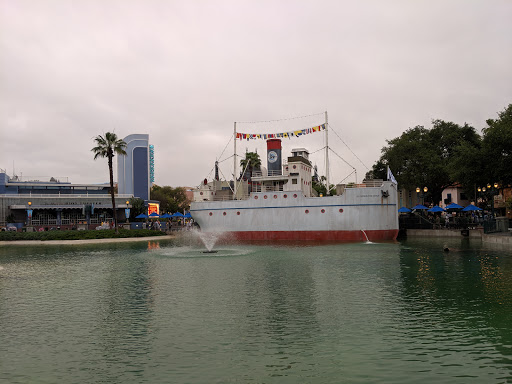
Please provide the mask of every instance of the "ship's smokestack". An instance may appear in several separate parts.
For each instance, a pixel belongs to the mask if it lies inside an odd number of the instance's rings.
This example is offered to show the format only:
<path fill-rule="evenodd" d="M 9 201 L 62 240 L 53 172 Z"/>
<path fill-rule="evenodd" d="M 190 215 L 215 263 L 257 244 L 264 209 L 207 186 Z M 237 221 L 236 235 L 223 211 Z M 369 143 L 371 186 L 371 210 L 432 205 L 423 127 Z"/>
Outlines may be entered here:
<path fill-rule="evenodd" d="M 267 167 L 269 175 L 282 175 L 281 144 L 281 139 L 267 139 Z"/>

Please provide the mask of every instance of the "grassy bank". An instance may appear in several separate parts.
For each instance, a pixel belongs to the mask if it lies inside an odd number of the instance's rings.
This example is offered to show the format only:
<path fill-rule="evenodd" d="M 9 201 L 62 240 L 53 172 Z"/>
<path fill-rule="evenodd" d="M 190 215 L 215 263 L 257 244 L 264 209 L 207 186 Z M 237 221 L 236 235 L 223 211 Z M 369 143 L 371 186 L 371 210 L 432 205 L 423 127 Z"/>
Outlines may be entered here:
<path fill-rule="evenodd" d="M 75 230 L 61 231 L 29 232 L 0 232 L 0 241 L 38 240 L 42 241 L 53 240 L 86 240 L 95 239 L 118 238 L 128 238 L 141 237 L 160 236 L 165 235 L 165 232 L 150 230 L 130 230 L 120 229 L 117 235 L 113 229 L 111 230 L 95 230 L 79 231 Z"/>

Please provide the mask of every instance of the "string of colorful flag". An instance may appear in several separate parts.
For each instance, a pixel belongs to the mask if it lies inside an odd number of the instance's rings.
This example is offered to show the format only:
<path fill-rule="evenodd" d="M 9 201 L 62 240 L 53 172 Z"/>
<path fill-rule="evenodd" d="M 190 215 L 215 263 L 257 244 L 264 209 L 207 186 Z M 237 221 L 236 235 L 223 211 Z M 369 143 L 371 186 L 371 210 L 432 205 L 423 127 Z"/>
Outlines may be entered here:
<path fill-rule="evenodd" d="M 282 138 L 301 137 L 299 136 L 310 134 L 324 130 L 326 129 L 325 124 L 317 126 L 300 130 L 279 133 L 269 134 L 253 134 L 236 132 L 236 139 L 240 139 L 240 140 L 244 139 L 248 140 L 261 139 L 265 140 L 275 138 Z"/>

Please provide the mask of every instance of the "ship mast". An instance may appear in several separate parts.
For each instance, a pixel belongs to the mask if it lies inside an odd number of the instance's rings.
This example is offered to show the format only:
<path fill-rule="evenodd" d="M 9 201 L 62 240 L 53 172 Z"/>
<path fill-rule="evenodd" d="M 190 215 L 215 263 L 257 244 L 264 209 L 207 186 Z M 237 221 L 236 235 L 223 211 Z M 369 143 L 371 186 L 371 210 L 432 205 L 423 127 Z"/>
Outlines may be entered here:
<path fill-rule="evenodd" d="M 234 164 L 233 183 L 233 200 L 237 199 L 236 198 L 237 190 L 237 182 L 236 178 L 237 170 L 237 160 L 236 141 L 237 141 L 236 122 L 234 122 L 234 139 L 233 137 L 234 143 Z"/>
<path fill-rule="evenodd" d="M 325 111 L 325 145 L 326 143 L 325 149 L 326 153 L 325 154 L 326 174 L 326 195 L 330 194 L 329 173 L 329 155 L 328 134 L 328 118 L 327 111 Z"/>

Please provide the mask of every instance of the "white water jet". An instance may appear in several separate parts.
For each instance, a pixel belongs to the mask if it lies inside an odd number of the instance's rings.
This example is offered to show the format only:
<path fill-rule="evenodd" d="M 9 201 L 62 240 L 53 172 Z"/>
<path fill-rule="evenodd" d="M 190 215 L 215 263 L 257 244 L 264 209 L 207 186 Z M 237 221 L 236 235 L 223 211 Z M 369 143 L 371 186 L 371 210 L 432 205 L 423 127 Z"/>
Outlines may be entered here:
<path fill-rule="evenodd" d="M 221 234 L 222 233 L 214 232 L 202 232 L 199 230 L 194 230 L 194 234 L 198 236 L 203 243 L 208 252 L 208 253 L 212 253 L 213 248 L 219 238 Z"/>
<path fill-rule="evenodd" d="M 364 234 L 364 235 L 366 239 L 366 244 L 374 244 L 370 241 L 369 240 L 369 239 L 365 231 L 363 230 L 360 231 Z"/>

